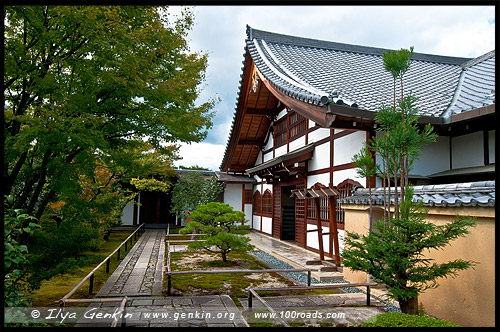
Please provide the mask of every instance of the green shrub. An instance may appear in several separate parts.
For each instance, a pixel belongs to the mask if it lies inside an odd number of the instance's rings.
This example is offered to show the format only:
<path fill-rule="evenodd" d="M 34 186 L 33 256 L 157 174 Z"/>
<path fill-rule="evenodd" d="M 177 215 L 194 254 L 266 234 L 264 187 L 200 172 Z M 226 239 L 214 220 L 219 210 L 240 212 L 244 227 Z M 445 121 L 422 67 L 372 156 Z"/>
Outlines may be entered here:
<path fill-rule="evenodd" d="M 396 312 L 392 312 L 390 313 L 386 313 L 371 317 L 362 324 L 361 327 L 459 327 L 458 325 L 442 320 L 426 316 L 414 315 L 407 314 Z"/>

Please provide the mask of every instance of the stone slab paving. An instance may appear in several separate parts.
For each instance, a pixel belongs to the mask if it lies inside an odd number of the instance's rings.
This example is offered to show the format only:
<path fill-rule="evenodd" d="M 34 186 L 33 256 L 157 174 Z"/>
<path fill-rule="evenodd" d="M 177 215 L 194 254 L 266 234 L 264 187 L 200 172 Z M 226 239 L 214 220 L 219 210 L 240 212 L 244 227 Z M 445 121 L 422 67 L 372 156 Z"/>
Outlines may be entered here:
<path fill-rule="evenodd" d="M 232 300 L 228 295 L 214 295 L 210 296 L 175 297 L 145 297 L 131 298 L 126 307 L 126 312 L 121 315 L 117 315 L 119 303 L 113 303 L 93 304 L 87 308 L 87 314 L 83 315 L 74 326 L 77 327 L 89 327 L 110 326 L 113 320 L 117 320 L 119 327 L 123 322 L 125 327 L 247 327 L 249 326 L 243 317 L 240 311 Z M 107 317 L 98 319 L 98 315 Z"/>
<path fill-rule="evenodd" d="M 325 295 L 286 296 L 264 297 L 262 298 L 275 310 L 278 315 L 289 323 L 295 323 L 307 327 L 321 326 L 354 327 L 359 326 L 370 317 L 386 312 L 383 308 L 384 304 L 376 300 L 371 299 L 371 306 L 366 306 L 366 294 L 330 294 Z M 239 300 L 243 308 L 242 315 L 250 322 L 254 323 L 263 321 L 279 325 L 279 323 L 271 318 L 261 315 L 269 312 L 261 302 L 255 298 L 253 300 L 252 311 L 248 310 L 248 298 L 240 298 Z"/>
<path fill-rule="evenodd" d="M 162 294 L 162 288 L 164 268 L 165 236 L 166 234 L 164 229 L 146 229 L 141 237 L 132 248 L 97 294 L 97 297 L 143 296 L 158 296 Z"/>

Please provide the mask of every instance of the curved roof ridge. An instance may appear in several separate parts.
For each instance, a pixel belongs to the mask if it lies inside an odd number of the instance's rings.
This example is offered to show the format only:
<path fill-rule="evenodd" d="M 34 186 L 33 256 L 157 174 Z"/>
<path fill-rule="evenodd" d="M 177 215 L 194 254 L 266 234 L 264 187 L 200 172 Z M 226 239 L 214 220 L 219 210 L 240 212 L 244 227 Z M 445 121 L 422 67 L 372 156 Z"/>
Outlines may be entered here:
<path fill-rule="evenodd" d="M 285 74 L 287 74 L 289 78 L 297 82 L 304 90 L 320 95 L 327 95 L 327 93 L 320 90 L 316 88 L 301 78 L 294 74 L 285 67 L 284 66 L 276 57 L 270 49 L 267 44 L 265 40 L 262 40 L 262 43 L 266 51 L 273 60 L 280 68 Z"/>
<path fill-rule="evenodd" d="M 495 57 L 495 50 L 493 50 L 491 51 L 486 53 L 469 61 L 468 61 L 463 64 L 462 63 L 462 68 L 466 69 L 467 68 L 471 67 L 487 60 L 493 57 Z"/>
<path fill-rule="evenodd" d="M 247 25 L 247 36 L 250 40 L 255 39 L 261 39 L 270 42 L 307 47 L 329 49 L 348 52 L 383 56 L 381 55 L 390 49 L 342 43 L 295 36 L 288 35 L 271 32 L 255 29 Z M 461 65 L 475 59 L 460 57 L 456 57 L 419 53 L 413 53 L 413 60 L 416 60 L 456 65 Z"/>

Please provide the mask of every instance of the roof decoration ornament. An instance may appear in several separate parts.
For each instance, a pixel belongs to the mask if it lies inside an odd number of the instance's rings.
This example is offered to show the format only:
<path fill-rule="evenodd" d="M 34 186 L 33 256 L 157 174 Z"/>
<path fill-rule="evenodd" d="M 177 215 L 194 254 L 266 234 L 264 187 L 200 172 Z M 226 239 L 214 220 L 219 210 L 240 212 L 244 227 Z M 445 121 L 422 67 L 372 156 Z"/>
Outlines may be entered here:
<path fill-rule="evenodd" d="M 255 69 L 252 75 L 252 85 L 251 83 L 252 88 L 252 92 L 255 93 L 257 92 L 259 80 L 259 76 L 256 69 Z"/>

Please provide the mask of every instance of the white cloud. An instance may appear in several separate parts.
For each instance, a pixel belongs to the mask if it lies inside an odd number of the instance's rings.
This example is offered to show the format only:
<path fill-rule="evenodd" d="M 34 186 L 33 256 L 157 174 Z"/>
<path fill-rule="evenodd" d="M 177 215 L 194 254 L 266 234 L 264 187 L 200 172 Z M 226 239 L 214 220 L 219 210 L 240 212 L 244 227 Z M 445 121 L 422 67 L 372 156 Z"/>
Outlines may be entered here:
<path fill-rule="evenodd" d="M 200 143 L 193 143 L 189 144 L 185 143 L 181 143 L 180 146 L 179 155 L 183 157 L 183 159 L 177 161 L 173 164 L 177 167 L 181 165 L 187 167 L 196 165 L 216 171 L 219 169 L 225 149 L 225 145 L 202 142 Z"/>

